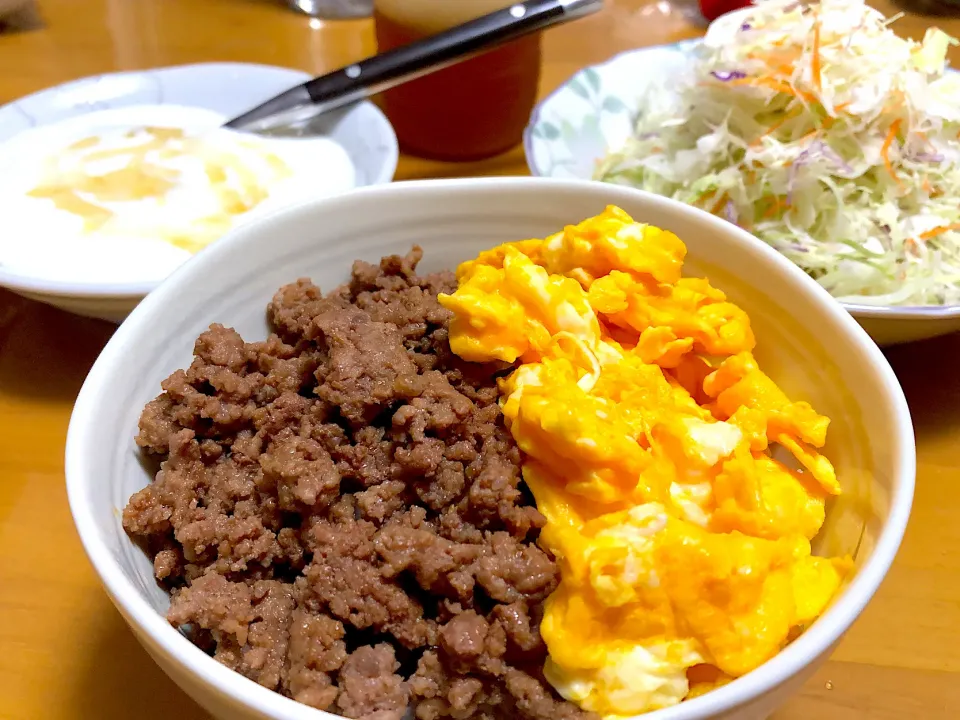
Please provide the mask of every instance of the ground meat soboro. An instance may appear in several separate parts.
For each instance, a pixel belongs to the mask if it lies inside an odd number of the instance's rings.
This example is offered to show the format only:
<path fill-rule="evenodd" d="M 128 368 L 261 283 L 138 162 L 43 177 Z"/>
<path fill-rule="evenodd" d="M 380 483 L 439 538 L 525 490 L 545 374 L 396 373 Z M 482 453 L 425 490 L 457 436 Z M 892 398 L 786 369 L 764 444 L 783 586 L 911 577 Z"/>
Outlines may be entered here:
<path fill-rule="evenodd" d="M 539 631 L 542 602 L 558 583 L 556 564 L 534 542 L 543 520 L 521 482 L 519 450 L 502 423 L 495 380 L 505 367 L 465 363 L 451 353 L 448 343 L 448 313 L 437 302 L 436 293 L 456 288 L 452 273 L 418 276 L 419 248 L 404 257 L 386 257 L 376 266 L 357 261 L 350 283 L 326 295 L 306 279 L 281 288 L 266 310 L 277 333 L 264 342 L 246 343 L 235 331 L 215 324 L 196 341 L 194 363 L 165 380 L 162 394 L 143 411 L 137 443 L 162 462 L 155 481 L 132 497 L 123 515 L 125 527 L 153 556 L 156 578 L 171 591 L 170 623 L 184 628 L 222 663 L 259 683 L 314 707 L 365 720 L 399 720 L 412 707 L 420 720 L 450 718 L 574 720 L 589 716 L 556 695 L 541 675 L 546 653 Z"/>

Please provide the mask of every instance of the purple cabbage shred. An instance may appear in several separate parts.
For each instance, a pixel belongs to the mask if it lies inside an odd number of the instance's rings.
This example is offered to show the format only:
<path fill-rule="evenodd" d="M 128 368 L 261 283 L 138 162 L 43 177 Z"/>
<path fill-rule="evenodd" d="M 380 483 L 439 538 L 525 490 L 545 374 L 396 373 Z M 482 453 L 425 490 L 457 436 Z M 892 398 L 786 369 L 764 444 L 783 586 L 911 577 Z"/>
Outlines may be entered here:
<path fill-rule="evenodd" d="M 747 77 L 747 74 L 741 71 L 711 71 L 711 75 L 722 82 L 727 82 L 736 79 L 742 79 Z"/>
<path fill-rule="evenodd" d="M 728 200 L 724 207 L 724 216 L 727 221 L 733 224 L 737 224 L 738 220 L 738 215 L 735 207 L 732 201 Z"/>
<path fill-rule="evenodd" d="M 797 157 L 791 166 L 788 175 L 788 190 L 786 201 L 788 205 L 792 205 L 792 201 L 796 178 L 799 171 L 803 166 L 819 158 L 824 158 L 831 162 L 835 167 L 845 174 L 852 175 L 854 171 L 852 167 L 844 161 L 842 157 L 828 145 L 820 141 L 815 141 Z"/>
<path fill-rule="evenodd" d="M 853 168 L 835 151 L 826 143 L 821 143 L 820 152 L 821 154 L 838 168 L 846 175 L 852 175 L 854 172 Z"/>

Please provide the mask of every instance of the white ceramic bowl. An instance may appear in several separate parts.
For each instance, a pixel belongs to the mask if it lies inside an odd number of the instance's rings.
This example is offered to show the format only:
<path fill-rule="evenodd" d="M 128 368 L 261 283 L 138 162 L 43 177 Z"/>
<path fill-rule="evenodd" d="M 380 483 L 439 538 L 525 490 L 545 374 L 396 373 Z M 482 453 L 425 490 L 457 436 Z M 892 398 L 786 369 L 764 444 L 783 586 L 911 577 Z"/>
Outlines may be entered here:
<path fill-rule="evenodd" d="M 524 143 L 528 165 L 533 176 L 578 179 L 591 179 L 598 161 L 612 148 L 620 147 L 633 130 L 643 95 L 655 79 L 678 73 L 691 61 L 692 53 L 699 41 L 693 40 L 672 45 L 642 48 L 622 53 L 604 63 L 580 70 L 536 107 L 524 135 Z M 845 307 L 880 345 L 891 345 L 943 335 L 960 329 L 960 306 L 936 307 L 875 307 L 845 303 Z M 724 15 L 723 22 L 738 22 L 743 10 Z"/>
<path fill-rule="evenodd" d="M 908 408 L 896 377 L 875 344 L 826 292 L 775 251 L 743 231 L 708 214 L 670 200 L 624 188 L 584 182 L 517 178 L 413 182 L 371 188 L 285 210 L 239 229 L 183 267 L 143 301 L 117 331 L 90 372 L 76 403 L 67 439 L 66 472 L 70 504 L 81 540 L 111 599 L 149 653 L 182 688 L 218 719 L 318 720 L 333 717 L 274 694 L 222 666 L 195 647 L 163 619 L 169 600 L 153 579 L 151 561 L 125 536 L 119 516 L 130 495 L 151 481 L 133 441 L 141 408 L 160 391 L 160 382 L 174 370 L 189 365 L 194 339 L 214 321 L 235 327 L 247 340 L 266 338 L 265 306 L 279 286 L 307 275 L 327 290 L 347 279 L 353 259 L 377 260 L 384 254 L 404 252 L 417 242 L 425 249 L 424 271 L 449 268 L 500 242 L 545 235 L 616 203 L 641 220 L 675 231 L 689 246 L 687 273 L 705 274 L 750 313 L 759 342 L 757 354 L 764 367 L 792 396 L 808 400 L 832 419 L 828 449 L 846 493 L 829 509 L 827 522 L 815 547 L 820 553 L 854 553 L 858 570 L 829 610 L 803 635 L 762 668 L 702 698 L 644 716 L 646 720 L 761 720 L 783 703 L 824 660 L 873 595 L 895 557 L 910 512 L 915 474 L 914 440 Z"/>
<path fill-rule="evenodd" d="M 115 73 L 84 78 L 32 94 L 0 107 L 0 144 L 6 143 L 24 131 L 46 126 L 93 112 L 140 106 L 185 106 L 213 112 L 226 118 L 235 116 L 273 96 L 310 78 L 305 72 L 286 68 L 244 63 L 205 63 L 131 72 Z M 360 187 L 392 182 L 399 155 L 397 140 L 391 125 L 382 112 L 371 102 L 361 102 L 347 109 L 318 119 L 310 124 L 310 134 L 329 138 L 346 151 L 354 171 L 352 186 Z M 4 268 L 0 261 L 0 285 L 20 294 L 82 315 L 120 322 L 158 282 L 153 281 L 106 282 L 77 280 L 65 281 L 43 271 L 17 272 Z"/>

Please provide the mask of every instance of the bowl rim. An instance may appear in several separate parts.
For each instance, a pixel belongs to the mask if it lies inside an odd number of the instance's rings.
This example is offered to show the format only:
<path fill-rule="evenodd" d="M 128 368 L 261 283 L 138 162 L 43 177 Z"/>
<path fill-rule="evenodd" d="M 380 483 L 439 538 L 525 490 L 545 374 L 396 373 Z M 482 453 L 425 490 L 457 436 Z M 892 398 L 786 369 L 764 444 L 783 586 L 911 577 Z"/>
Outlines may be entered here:
<path fill-rule="evenodd" d="M 23 292 L 46 296 L 82 299 L 135 299 L 144 297 L 156 288 L 164 280 L 144 281 L 87 282 L 75 280 L 58 280 L 11 272 L 0 263 L 0 286 L 15 292 Z M 63 92 L 101 78 L 116 79 L 137 76 L 162 76 L 193 70 L 215 70 L 225 72 L 274 72 L 288 74 L 292 85 L 309 79 L 313 76 L 300 69 L 262 63 L 238 62 L 200 62 L 187 63 L 137 70 L 127 70 L 89 75 L 45 88 L 12 100 L 2 108 L 17 106 L 48 94 Z M 386 142 L 383 168 L 367 187 L 390 183 L 395 175 L 399 159 L 399 144 L 392 124 L 379 106 L 368 100 L 361 100 L 354 105 L 365 107 L 376 120 L 380 135 Z M 8 138 L 0 141 L 1 146 L 20 133 L 16 133 Z M 273 138 L 279 141 L 295 141 L 295 138 Z"/>
<path fill-rule="evenodd" d="M 603 61 L 583 67 L 564 80 L 552 91 L 541 99 L 532 110 L 530 118 L 523 132 L 522 140 L 527 166 L 533 177 L 551 178 L 552 176 L 545 175 L 537 164 L 533 149 L 536 142 L 533 132 L 542 120 L 542 113 L 556 98 L 559 94 L 567 89 L 572 81 L 588 70 L 595 70 L 612 65 L 634 56 L 653 51 L 668 51 L 683 52 L 702 43 L 702 38 L 693 38 L 670 43 L 639 47 L 620 52 Z M 914 306 L 873 305 L 849 301 L 834 300 L 854 317 L 889 320 L 940 320 L 960 318 L 960 303 L 948 305 Z M 949 68 L 949 71 L 958 72 L 960 69 Z M 731 16 L 742 11 L 732 11 Z"/>
<path fill-rule="evenodd" d="M 70 508 L 83 548 L 111 599 L 138 635 L 143 635 L 168 658 L 221 695 L 231 697 L 268 717 L 286 720 L 315 720 L 339 717 L 301 705 L 226 668 L 194 646 L 156 611 L 125 573 L 100 534 L 84 488 L 99 480 L 87 472 L 88 430 L 97 421 L 99 404 L 109 401 L 106 388 L 114 367 L 123 361 L 126 345 L 149 327 L 152 316 L 180 293 L 180 286 L 195 281 L 232 251 L 234 245 L 256 241 L 279 215 L 312 217 L 335 203 L 377 204 L 381 195 L 416 197 L 423 194 L 470 193 L 477 191 L 535 194 L 543 191 L 562 190 L 596 193 L 601 184 L 580 180 L 518 177 L 411 181 L 364 188 L 339 196 L 307 201 L 271 213 L 229 233 L 198 260 L 185 264 L 140 304 L 114 334 L 94 364 L 79 393 L 69 425 L 65 453 L 65 477 Z M 913 428 L 905 396 L 888 361 L 862 328 L 822 288 L 786 258 L 745 231 L 706 212 L 660 196 L 626 187 L 609 190 L 604 186 L 604 198 L 616 204 L 618 195 L 639 197 L 652 206 L 672 206 L 675 211 L 697 215 L 710 231 L 729 235 L 797 279 L 799 290 L 820 298 L 823 308 L 850 338 L 866 369 L 873 373 L 895 421 L 889 514 L 880 532 L 870 558 L 817 622 L 762 667 L 716 690 L 673 707 L 638 716 L 640 720 L 702 720 L 751 702 L 790 680 L 831 649 L 861 613 L 878 588 L 898 551 L 910 513 L 915 482 L 916 460 Z"/>

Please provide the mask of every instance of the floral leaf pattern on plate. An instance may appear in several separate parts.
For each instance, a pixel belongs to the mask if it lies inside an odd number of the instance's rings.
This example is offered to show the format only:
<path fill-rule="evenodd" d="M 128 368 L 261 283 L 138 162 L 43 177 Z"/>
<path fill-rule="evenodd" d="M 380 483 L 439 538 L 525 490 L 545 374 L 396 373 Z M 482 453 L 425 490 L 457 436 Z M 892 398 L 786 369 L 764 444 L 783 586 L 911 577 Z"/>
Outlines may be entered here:
<path fill-rule="evenodd" d="M 597 162 L 610 149 L 622 144 L 632 131 L 639 112 L 641 98 L 654 80 L 681 69 L 689 63 L 698 41 L 686 41 L 675 45 L 639 49 L 616 56 L 604 64 L 586 68 L 562 85 L 536 108 L 524 136 L 524 141 L 528 165 L 534 176 L 591 179 Z"/>

